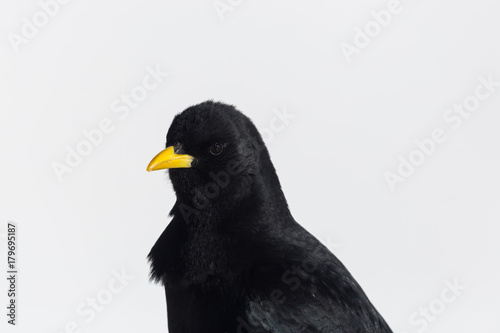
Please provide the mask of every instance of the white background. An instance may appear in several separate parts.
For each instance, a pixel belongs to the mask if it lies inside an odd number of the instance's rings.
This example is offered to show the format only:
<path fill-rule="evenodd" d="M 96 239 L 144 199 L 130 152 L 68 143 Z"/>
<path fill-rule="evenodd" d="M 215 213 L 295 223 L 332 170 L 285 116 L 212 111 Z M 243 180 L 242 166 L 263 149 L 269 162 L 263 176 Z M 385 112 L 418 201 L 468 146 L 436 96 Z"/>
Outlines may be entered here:
<path fill-rule="evenodd" d="M 164 145 L 165 135 L 174 115 L 189 106 L 211 98 L 233 104 L 253 119 L 259 129 L 273 135 L 267 142 L 294 217 L 331 248 L 352 273 L 395 332 L 499 332 L 500 182 L 500 86 L 455 130 L 442 118 L 449 108 L 474 94 L 480 76 L 500 81 L 499 1 L 401 0 L 402 11 L 348 62 L 341 49 L 342 42 L 354 45 L 357 30 L 375 20 L 370 12 L 387 8 L 389 0 L 298 1 L 225 1 L 232 9 L 220 14 L 212 1 L 74 0 L 60 7 L 39 31 L 16 48 L 11 42 L 13 34 L 21 36 L 25 22 L 41 11 L 38 1 L 1 0 L 0 7 L 0 142 L 1 154 L 0 231 L 5 233 L 8 220 L 18 224 L 18 325 L 13 328 L 6 324 L 7 285 L 4 277 L 0 282 L 1 326 L 12 332 L 68 332 L 166 332 L 166 315 L 163 288 L 148 281 L 147 253 L 168 223 L 168 213 L 175 198 L 164 172 L 146 173 L 145 166 Z M 397 171 L 400 155 L 407 158 L 418 149 L 414 141 L 428 139 L 435 128 L 443 129 L 447 137 L 393 192 L 383 174 Z M 111 119 L 114 127 L 81 163 L 59 181 L 53 169 L 54 163 L 65 163 L 68 146 L 74 150 L 85 138 L 81 131 L 95 129 L 103 118 Z M 126 118 L 112 112 L 112 104 L 141 84 L 149 66 L 170 73 Z M 115 282 L 113 271 L 123 271 L 134 278 L 119 292 L 111 295 L 108 286 Z M 89 310 L 87 301 L 98 296 L 107 302 L 94 318 L 77 312 L 77 308 Z M 277 109 L 295 115 L 283 128 L 269 132 Z M 424 307 L 439 314 L 424 323 L 415 323 Z M 446 280 L 467 287 L 456 296 L 447 290 Z M 5 238 L 1 238 L 1 270 L 5 272 Z M 441 299 L 442 294 L 453 300 L 445 304 Z"/>

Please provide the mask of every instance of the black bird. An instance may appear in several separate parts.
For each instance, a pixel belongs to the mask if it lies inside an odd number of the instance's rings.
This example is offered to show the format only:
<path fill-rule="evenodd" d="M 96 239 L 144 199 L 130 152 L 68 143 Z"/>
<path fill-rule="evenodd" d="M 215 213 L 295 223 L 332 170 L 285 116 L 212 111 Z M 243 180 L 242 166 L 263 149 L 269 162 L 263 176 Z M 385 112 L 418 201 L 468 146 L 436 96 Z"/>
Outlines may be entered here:
<path fill-rule="evenodd" d="M 147 171 L 167 169 L 178 200 L 171 211 L 172 220 L 156 242 L 148 256 L 151 264 L 151 278 L 165 285 L 169 333 L 236 333 L 259 332 L 287 333 L 304 332 L 391 332 L 390 328 L 370 302 L 361 288 L 344 266 L 327 248 L 295 221 L 290 212 L 277 175 L 261 136 L 250 119 L 230 105 L 208 101 L 188 108 L 175 117 L 167 134 L 166 148 L 150 162 Z"/>

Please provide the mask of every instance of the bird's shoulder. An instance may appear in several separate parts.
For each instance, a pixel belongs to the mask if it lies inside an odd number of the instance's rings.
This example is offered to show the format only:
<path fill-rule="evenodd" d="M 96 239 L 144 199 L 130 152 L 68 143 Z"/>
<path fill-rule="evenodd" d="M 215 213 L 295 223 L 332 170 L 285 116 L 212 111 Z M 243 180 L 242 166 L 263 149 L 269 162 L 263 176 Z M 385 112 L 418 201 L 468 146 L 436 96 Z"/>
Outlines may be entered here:
<path fill-rule="evenodd" d="M 293 332 L 391 332 L 388 327 L 372 305 L 358 284 L 340 261 L 318 240 L 299 225 L 291 224 L 275 235 L 269 234 L 269 249 L 263 247 L 265 253 L 254 266 L 249 277 L 248 290 L 245 301 L 246 305 L 246 323 L 256 331 Z"/>

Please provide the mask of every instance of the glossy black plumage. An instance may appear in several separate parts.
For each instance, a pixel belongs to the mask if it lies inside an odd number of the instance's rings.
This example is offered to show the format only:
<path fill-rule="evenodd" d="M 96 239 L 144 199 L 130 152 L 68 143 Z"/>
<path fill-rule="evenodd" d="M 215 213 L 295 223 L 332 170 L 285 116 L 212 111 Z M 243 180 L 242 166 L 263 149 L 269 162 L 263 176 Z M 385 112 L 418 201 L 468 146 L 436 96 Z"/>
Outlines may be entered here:
<path fill-rule="evenodd" d="M 171 212 L 173 218 L 148 255 L 152 269 L 152 278 L 163 283 L 166 291 L 169 333 L 205 333 L 270 332 L 279 333 L 314 332 L 391 332 L 390 328 L 372 305 L 358 284 L 338 259 L 323 245 L 295 221 L 290 213 L 276 173 L 262 139 L 252 122 L 232 106 L 209 101 L 189 108 L 175 117 L 167 135 L 167 146 L 174 146 L 176 153 L 192 155 L 195 159 L 190 169 L 169 169 L 169 174 L 178 199 Z M 224 150 L 218 155 L 211 154 L 210 147 L 216 143 L 224 143 Z"/>

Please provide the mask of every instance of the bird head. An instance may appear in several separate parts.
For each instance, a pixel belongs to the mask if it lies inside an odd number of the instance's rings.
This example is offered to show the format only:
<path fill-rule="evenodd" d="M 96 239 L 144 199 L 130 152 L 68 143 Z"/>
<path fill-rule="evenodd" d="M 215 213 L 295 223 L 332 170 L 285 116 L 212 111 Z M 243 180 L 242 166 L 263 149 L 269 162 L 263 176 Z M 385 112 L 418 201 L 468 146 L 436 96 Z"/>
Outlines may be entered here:
<path fill-rule="evenodd" d="M 236 205 L 249 197 L 258 187 L 275 185 L 278 180 L 261 136 L 251 120 L 232 106 L 216 102 L 208 101 L 191 107 L 176 115 L 168 131 L 166 139 L 166 148 L 154 157 L 147 167 L 148 171 L 167 169 L 178 200 L 189 204 L 198 210 L 210 207 L 225 205 L 225 212 L 232 205 Z M 267 181 L 272 184 L 265 184 L 267 177 Z"/>

